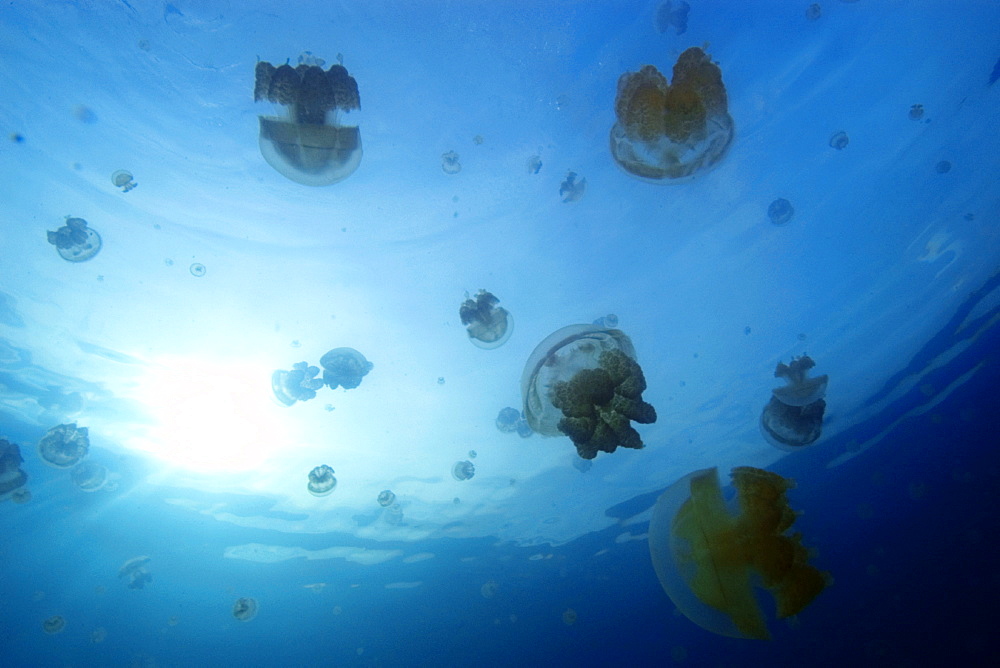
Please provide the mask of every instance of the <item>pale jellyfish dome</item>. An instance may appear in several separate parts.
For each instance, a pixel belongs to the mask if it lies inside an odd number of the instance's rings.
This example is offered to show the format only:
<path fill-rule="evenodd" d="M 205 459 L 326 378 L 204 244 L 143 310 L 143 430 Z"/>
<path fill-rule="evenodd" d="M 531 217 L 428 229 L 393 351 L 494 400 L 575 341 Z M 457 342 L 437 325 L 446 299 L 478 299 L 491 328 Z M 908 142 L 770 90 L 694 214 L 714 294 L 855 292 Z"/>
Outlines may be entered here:
<path fill-rule="evenodd" d="M 326 465 L 320 465 L 311 470 L 308 477 L 308 491 L 315 496 L 325 496 L 331 493 L 337 485 L 337 481 L 334 475 L 335 471 L 330 467 Z"/>
<path fill-rule="evenodd" d="M 451 472 L 453 478 L 458 481 L 463 481 L 471 479 L 475 473 L 475 468 L 472 462 L 467 460 L 456 461 Z"/>
<path fill-rule="evenodd" d="M 377 498 L 377 500 L 380 506 L 385 507 L 392 505 L 396 498 L 396 496 L 392 491 L 387 489 L 380 492 Z"/>
<path fill-rule="evenodd" d="M 48 430 L 38 445 L 38 452 L 43 461 L 49 465 L 58 468 L 71 468 L 86 456 L 89 451 L 89 442 L 88 431 L 86 427 L 77 428 L 76 423 L 61 424 Z"/>
<path fill-rule="evenodd" d="M 499 306 L 500 299 L 486 290 L 480 290 L 474 298 L 468 298 L 461 304 L 459 313 L 462 324 L 466 326 L 467 332 L 471 343 L 479 348 L 488 349 L 495 349 L 504 344 L 511 336 L 513 329 L 513 318 L 507 310 Z"/>
<path fill-rule="evenodd" d="M 248 597 L 241 597 L 234 602 L 232 613 L 237 620 L 244 622 L 248 622 L 255 618 L 258 612 L 258 604 L 256 600 Z"/>
<path fill-rule="evenodd" d="M 104 488 L 108 481 L 108 471 L 104 466 L 91 461 L 85 461 L 76 465 L 71 472 L 71 479 L 83 492 L 94 492 Z"/>

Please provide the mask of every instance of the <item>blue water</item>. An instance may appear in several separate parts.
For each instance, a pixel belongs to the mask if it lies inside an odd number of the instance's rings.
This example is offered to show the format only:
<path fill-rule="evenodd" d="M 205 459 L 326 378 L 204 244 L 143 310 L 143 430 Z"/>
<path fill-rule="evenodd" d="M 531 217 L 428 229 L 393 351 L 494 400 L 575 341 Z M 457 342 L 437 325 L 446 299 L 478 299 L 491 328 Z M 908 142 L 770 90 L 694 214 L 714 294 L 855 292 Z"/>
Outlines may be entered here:
<path fill-rule="evenodd" d="M 59 666 L 990 665 L 997 660 L 992 612 L 1000 590 L 995 557 L 1000 311 L 997 44 L 1000 8 L 989 2 L 822 2 L 819 19 L 808 19 L 806 2 L 450 3 L 111 2 L 13 3 L 0 10 L 0 188 L 0 436 L 19 445 L 30 501 L 0 500 L 0 666 Z M 762 596 L 772 640 L 729 639 L 698 627 L 677 610 L 656 579 L 647 542 L 650 512 L 662 491 L 692 470 L 757 466 L 797 481 L 788 496 L 812 564 L 829 574 L 830 585 L 792 620 L 773 620 L 771 598 Z M 635 345 L 658 421 L 637 427 L 646 448 L 603 453 L 583 468 L 569 438 L 501 433 L 494 424 L 501 408 L 522 405 L 521 372 L 538 342 L 565 325 L 613 321 Z M 644 183 L 616 165 L 607 146 L 619 76 L 653 63 L 663 74 L 691 46 L 703 46 L 721 69 L 736 135 L 720 164 L 686 183 Z M 275 113 L 252 99 L 255 62 L 294 63 L 304 51 L 345 66 L 358 82 L 364 156 L 355 174 L 317 189 L 292 182 L 267 165 L 258 148 L 258 115 Z M 821 439 L 792 453 L 770 446 L 757 428 L 778 364 L 807 353 L 830 379 Z M 315 398 L 284 407 L 271 399 L 271 373 L 349 345 L 374 364 L 354 390 L 319 389 Z M 89 428 L 91 461 L 108 471 L 101 490 L 85 492 L 65 470 L 45 465 L 36 446 L 49 428 L 66 422 Z M 470 344 L 457 308 L 481 288 L 495 293 L 516 323 L 509 340 L 489 351 Z M 99 254 L 84 262 L 66 263 L 47 239 L 70 216 L 85 218 L 104 240 Z M 322 463 L 335 468 L 339 486 L 327 497 L 307 494 L 307 472 Z M 132 590 L 119 568 L 144 555 L 152 581 Z M 260 605 L 251 621 L 234 620 L 233 603 L 244 596 Z M 575 200 L 559 190 L 571 171 L 587 187 Z M 375 502 L 383 489 L 395 491 L 400 520 Z M 124 192 L 111 181 L 115 170 L 129 169 L 138 185 Z M 449 471 L 461 459 L 476 464 L 471 480 L 454 480 Z M 773 223 L 767 207 L 780 197 L 794 210 Z M 42 624 L 57 614 L 66 626 L 49 635 Z M 458 153 L 461 171 L 445 171 L 447 153 Z M 839 151 L 828 143 L 841 130 L 850 140 Z"/>

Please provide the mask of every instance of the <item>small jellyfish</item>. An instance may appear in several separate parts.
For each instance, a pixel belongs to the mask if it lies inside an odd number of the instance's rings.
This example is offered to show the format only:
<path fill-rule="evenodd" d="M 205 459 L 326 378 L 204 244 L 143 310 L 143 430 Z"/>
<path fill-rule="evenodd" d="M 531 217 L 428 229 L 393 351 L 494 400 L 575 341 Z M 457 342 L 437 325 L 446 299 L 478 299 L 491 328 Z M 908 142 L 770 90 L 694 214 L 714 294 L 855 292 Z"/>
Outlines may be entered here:
<path fill-rule="evenodd" d="M 543 164 L 541 159 L 539 155 L 532 155 L 527 162 L 527 169 L 529 174 L 538 174 Z"/>
<path fill-rule="evenodd" d="M 584 459 L 578 456 L 574 456 L 572 459 L 572 464 L 575 469 L 582 473 L 586 473 L 591 469 L 593 465 L 593 461 L 589 459 Z"/>
<path fill-rule="evenodd" d="M 910 120 L 918 121 L 923 118 L 925 113 L 924 108 L 922 104 L 913 104 L 908 112 L 908 116 Z"/>
<path fill-rule="evenodd" d="M 564 623 L 568 626 L 572 626 L 577 620 L 578 616 L 576 610 L 569 608 L 562 613 L 562 619 Z"/>
<path fill-rule="evenodd" d="M 268 62 L 259 60 L 255 69 L 254 102 L 265 100 L 284 107 L 279 116 L 259 116 L 259 148 L 266 162 L 277 171 L 294 182 L 309 186 L 325 186 L 344 180 L 356 171 L 361 162 L 363 154 L 359 127 L 343 123 L 345 114 L 361 108 L 357 82 L 340 63 L 333 65 L 326 71 L 322 70 L 323 61 L 306 52 L 300 58 L 296 68 L 286 63 L 276 68 Z"/>
<path fill-rule="evenodd" d="M 102 247 L 102 241 L 100 235 L 94 230 L 88 227 L 87 221 L 81 218 L 67 216 L 65 225 L 61 227 L 56 231 L 47 231 L 47 238 L 49 243 L 56 246 L 60 256 L 67 261 L 77 263 L 89 260 L 96 256 Z"/>
<path fill-rule="evenodd" d="M 80 489 L 85 492 L 96 492 L 106 487 L 109 479 L 108 471 L 104 466 L 91 461 L 85 461 L 74 466 L 71 472 L 71 478 L 73 482 Z"/>
<path fill-rule="evenodd" d="M 784 198 L 778 198 L 769 205 L 767 212 L 771 222 L 775 225 L 779 226 L 784 225 L 791 221 L 794 215 L 794 209 L 789 201 Z"/>
<path fill-rule="evenodd" d="M 123 563 L 119 570 L 118 575 L 119 579 L 128 578 L 127 585 L 129 589 L 142 589 L 148 583 L 152 581 L 152 576 L 146 567 L 151 559 L 148 555 L 141 555 L 130 559 Z"/>
<path fill-rule="evenodd" d="M 493 598 L 496 594 L 498 590 L 498 583 L 494 580 L 489 580 L 481 586 L 480 591 L 483 598 L 489 599 Z"/>
<path fill-rule="evenodd" d="M 241 597 L 235 601 L 232 610 L 233 616 L 238 620 L 244 622 L 248 622 L 254 619 L 258 612 L 258 604 L 255 599 L 247 597 Z"/>
<path fill-rule="evenodd" d="M 204 264 L 198 263 L 194 263 L 190 265 L 189 270 L 192 275 L 196 277 L 201 277 L 205 275 L 207 270 Z"/>
<path fill-rule="evenodd" d="M 383 507 L 388 507 L 393 504 L 396 498 L 395 493 L 387 489 L 380 492 L 377 498 L 379 505 Z"/>
<path fill-rule="evenodd" d="M 456 174 L 460 172 L 462 167 L 459 161 L 459 155 L 453 151 L 449 151 L 441 155 L 442 163 L 442 170 L 447 174 Z"/>
<path fill-rule="evenodd" d="M 321 357 L 320 364 L 324 369 L 323 380 L 330 389 L 335 389 L 339 386 L 345 389 L 353 389 L 359 386 L 363 378 L 372 370 L 373 366 L 362 354 L 353 348 L 341 347 L 329 351 Z"/>
<path fill-rule="evenodd" d="M 293 364 L 291 371 L 277 370 L 272 373 L 272 393 L 279 403 L 286 406 L 291 406 L 298 401 L 306 401 L 316 397 L 316 391 L 324 386 L 324 380 L 318 377 L 319 367 L 308 365 L 305 361 Z"/>
<path fill-rule="evenodd" d="M 114 172 L 111 176 L 112 183 L 117 187 L 121 188 L 123 192 L 127 193 L 139 185 L 134 182 L 132 173 L 127 170 L 120 169 Z"/>
<path fill-rule="evenodd" d="M 437 384 L 442 385 L 446 384 L 445 383 L 445 378 L 443 377 L 439 377 L 437 380 Z"/>
<path fill-rule="evenodd" d="M 750 326 L 746 326 L 744 329 L 744 334 L 746 335 L 750 335 L 752 331 L 751 327 Z"/>
<path fill-rule="evenodd" d="M 454 479 L 458 481 L 463 481 L 471 479 L 475 473 L 475 468 L 472 462 L 467 460 L 456 461 L 452 468 L 451 474 Z"/>
<path fill-rule="evenodd" d="M 935 171 L 939 174 L 943 174 L 947 173 L 952 169 L 952 164 L 948 160 L 943 160 L 938 162 L 935 166 Z"/>
<path fill-rule="evenodd" d="M 813 3 L 807 7 L 805 14 L 806 18 L 811 21 L 815 21 L 821 18 L 822 12 L 821 6 L 817 3 Z"/>
<path fill-rule="evenodd" d="M 468 457 L 471 459 L 475 459 L 477 456 L 477 452 L 474 450 L 470 450 L 468 453 Z"/>
<path fill-rule="evenodd" d="M 30 500 L 30 495 L 24 487 L 28 478 L 27 474 L 19 467 L 24 461 L 18 445 L 0 437 L 0 501 L 10 496 L 15 502 L 24 503 L 27 499 L 21 500 L 23 493 L 27 493 Z"/>
<path fill-rule="evenodd" d="M 516 433 L 522 438 L 529 438 L 534 432 L 525 417 L 523 411 L 522 412 L 516 424 L 515 429 Z"/>
<path fill-rule="evenodd" d="M 103 642 L 107 636 L 107 630 L 102 627 L 98 627 L 91 632 L 90 638 L 90 642 L 95 644 Z"/>
<path fill-rule="evenodd" d="M 830 136 L 829 145 L 836 150 L 842 150 L 848 146 L 849 138 L 845 131 L 839 131 Z"/>
<path fill-rule="evenodd" d="M 606 328 L 617 328 L 620 320 L 616 314 L 611 313 L 594 320 L 593 324 L 599 327 Z"/>
<path fill-rule="evenodd" d="M 498 430 L 504 433 L 512 433 L 516 431 L 517 427 L 517 423 L 521 416 L 520 411 L 512 407 L 505 407 L 499 412 L 495 421 L 496 426 Z"/>
<path fill-rule="evenodd" d="M 565 179 L 560 186 L 559 195 L 563 203 L 568 203 L 575 202 L 580 200 L 586 192 L 587 182 L 585 177 L 577 181 L 578 174 L 569 170 Z"/>
<path fill-rule="evenodd" d="M 89 453 L 89 443 L 88 428 L 84 427 L 77 428 L 76 423 L 58 425 L 48 430 L 38 444 L 38 452 L 43 461 L 53 467 L 67 469 L 74 466 Z"/>
<path fill-rule="evenodd" d="M 327 465 L 321 465 L 312 469 L 308 475 L 308 483 L 307 488 L 310 494 L 317 497 L 326 496 L 333 492 L 337 484 L 337 480 L 334 475 L 335 471 Z"/>
<path fill-rule="evenodd" d="M 98 118 L 95 112 L 85 105 L 79 104 L 73 108 L 73 114 L 75 118 L 81 122 L 88 124 L 93 124 L 97 122 Z"/>
<path fill-rule="evenodd" d="M 655 20 L 655 25 L 658 32 L 662 34 L 667 32 L 672 29 L 676 35 L 681 35 L 686 31 L 690 6 L 686 1 L 680 0 L 673 2 L 670 0 L 665 0 L 657 9 Z"/>
<path fill-rule="evenodd" d="M 468 335 L 471 342 L 478 347 L 485 349 L 494 349 L 504 344 L 511 336 L 513 329 L 513 318 L 507 310 L 498 306 L 500 300 L 491 293 L 485 290 L 480 290 L 474 299 L 468 298 L 461 304 L 459 313 L 462 324 L 466 326 Z"/>
<path fill-rule="evenodd" d="M 770 444 L 782 450 L 793 451 L 814 442 L 820 437 L 826 405 L 824 398 L 828 383 L 828 376 L 808 377 L 806 373 L 816 365 L 808 355 L 791 360 L 788 365 L 779 362 L 774 375 L 787 381 L 786 385 L 772 390 L 772 397 L 762 412 L 760 420 L 761 433 Z"/>
<path fill-rule="evenodd" d="M 42 628 L 46 634 L 57 634 L 64 630 L 66 623 L 64 618 L 59 615 L 55 615 L 42 621 Z"/>
<path fill-rule="evenodd" d="M 476 134 L 473 138 L 473 143 L 476 145 L 481 145 L 484 143 L 484 139 L 482 135 L 481 135 Z"/>

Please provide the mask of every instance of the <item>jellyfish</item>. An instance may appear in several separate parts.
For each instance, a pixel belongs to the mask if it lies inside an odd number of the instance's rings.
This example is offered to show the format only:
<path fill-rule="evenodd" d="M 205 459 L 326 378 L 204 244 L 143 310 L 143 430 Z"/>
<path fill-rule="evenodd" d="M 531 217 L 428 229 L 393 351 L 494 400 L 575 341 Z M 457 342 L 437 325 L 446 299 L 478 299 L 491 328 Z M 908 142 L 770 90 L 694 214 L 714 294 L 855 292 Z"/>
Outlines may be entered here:
<path fill-rule="evenodd" d="M 587 459 L 583 459 L 578 456 L 574 456 L 572 459 L 572 464 L 575 469 L 582 473 L 588 472 L 592 467 L 594 461 Z"/>
<path fill-rule="evenodd" d="M 62 616 L 58 615 L 55 615 L 46 619 L 42 622 L 42 626 L 45 633 L 50 635 L 59 633 L 64 630 L 66 622 Z"/>
<path fill-rule="evenodd" d="M 21 502 L 19 492 L 28 491 L 23 488 L 27 481 L 27 474 L 19 467 L 24 461 L 18 445 L 0 437 L 0 501 L 9 497 L 16 502 Z"/>
<path fill-rule="evenodd" d="M 363 377 L 369 373 L 374 366 L 361 353 L 352 348 L 346 347 L 340 347 L 329 351 L 321 357 L 320 363 L 324 370 L 323 381 L 332 389 L 336 389 L 339 385 L 345 389 L 353 389 L 359 386 Z"/>
<path fill-rule="evenodd" d="M 515 426 L 516 433 L 522 438 L 529 438 L 534 432 L 526 420 L 524 412 L 521 410 L 520 416 Z"/>
<path fill-rule="evenodd" d="M 91 633 L 90 638 L 91 643 L 95 643 L 95 644 L 103 642 L 107 636 L 107 631 L 104 627 L 99 627 L 94 629 Z"/>
<path fill-rule="evenodd" d="M 815 21 L 821 18 L 822 12 L 821 6 L 817 3 L 813 3 L 807 7 L 805 15 L 807 19 L 811 21 Z"/>
<path fill-rule="evenodd" d="M 616 163 L 631 175 L 652 183 L 677 183 L 714 168 L 725 156 L 734 134 L 734 123 L 728 112 L 727 96 L 720 69 L 701 48 L 693 47 L 683 52 L 674 66 L 672 83 L 668 84 L 666 79 L 653 65 L 647 65 L 637 72 L 627 72 L 619 78 L 615 103 L 616 122 L 610 133 L 610 148 Z"/>
<path fill-rule="evenodd" d="M 477 452 L 474 450 L 470 450 L 468 453 L 468 457 L 471 459 L 475 459 L 477 456 Z"/>
<path fill-rule="evenodd" d="M 121 188 L 123 192 L 127 193 L 139 185 L 134 182 L 133 174 L 127 170 L 120 169 L 114 172 L 111 176 L 111 180 L 114 185 Z"/>
<path fill-rule="evenodd" d="M 233 616 L 238 620 L 244 622 L 248 622 L 255 618 L 258 612 L 258 604 L 255 599 L 247 597 L 241 597 L 235 601 L 232 611 Z"/>
<path fill-rule="evenodd" d="M 467 298 L 460 307 L 459 313 L 462 324 L 466 326 L 468 336 L 473 345 L 485 349 L 494 349 L 504 344 L 511 336 L 513 329 L 513 318 L 507 310 L 498 306 L 500 300 L 491 293 L 483 289 L 477 293 L 475 299 Z"/>
<path fill-rule="evenodd" d="M 612 313 L 608 314 L 598 318 L 593 321 L 593 324 L 599 327 L 609 329 L 618 327 L 619 319 L 617 315 Z"/>
<path fill-rule="evenodd" d="M 577 620 L 578 616 L 576 611 L 571 608 L 567 608 L 562 614 L 562 619 L 564 623 L 568 626 L 572 626 Z"/>
<path fill-rule="evenodd" d="M 787 224 L 792 218 L 794 214 L 794 209 L 789 201 L 783 198 L 778 198 L 771 203 L 768 208 L 768 216 L 773 224 L 779 226 Z"/>
<path fill-rule="evenodd" d="M 141 555 L 127 560 L 120 568 L 118 574 L 119 579 L 128 578 L 128 583 L 127 585 L 129 589 L 142 589 L 147 583 L 152 582 L 152 574 L 145 568 L 151 558 L 145 555 Z"/>
<path fill-rule="evenodd" d="M 403 512 L 401 504 L 397 502 L 387 507 L 383 513 L 383 518 L 386 523 L 392 525 L 400 525 L 403 521 Z"/>
<path fill-rule="evenodd" d="M 71 472 L 71 479 L 78 488 L 85 492 L 95 492 L 106 487 L 109 477 L 106 467 L 91 461 L 85 461 L 74 466 Z"/>
<path fill-rule="evenodd" d="M 924 115 L 924 109 L 922 104 L 913 104 L 908 112 L 908 116 L 910 120 L 918 121 L 922 119 Z"/>
<path fill-rule="evenodd" d="M 196 277 L 201 277 L 205 275 L 207 271 L 205 265 L 196 262 L 191 264 L 189 268 L 189 272 Z"/>
<path fill-rule="evenodd" d="M 788 533 L 797 516 L 787 502 L 786 493 L 795 483 L 771 472 L 749 467 L 737 467 L 730 472 L 736 496 L 728 505 L 723 497 L 716 468 L 695 471 L 667 488 L 655 504 L 649 524 L 649 548 L 655 572 L 664 590 L 679 610 L 693 622 L 712 632 L 729 637 L 765 639 L 770 638 L 764 617 L 753 590 L 755 584 L 768 590 L 775 600 L 777 618 L 785 618 L 798 614 L 829 584 L 829 576 L 808 563 L 809 553 L 801 543 L 801 535 Z"/>
<path fill-rule="evenodd" d="M 309 481 L 307 487 L 310 494 L 319 497 L 329 495 L 336 487 L 337 481 L 334 475 L 335 471 L 327 465 L 321 465 L 312 469 L 307 477 Z"/>
<path fill-rule="evenodd" d="M 489 580 L 481 586 L 480 591 L 483 598 L 489 599 L 493 598 L 496 594 L 498 590 L 498 583 L 494 580 Z"/>
<path fill-rule="evenodd" d="M 577 181 L 578 173 L 569 170 L 565 179 L 560 186 L 559 195 L 563 203 L 569 203 L 578 201 L 582 198 L 586 191 L 587 184 L 586 177 Z"/>
<path fill-rule="evenodd" d="M 676 35 L 682 35 L 686 30 L 690 5 L 683 0 L 679 0 L 675 3 L 670 0 L 665 0 L 657 10 L 655 25 L 659 33 L 666 33 L 672 28 Z"/>
<path fill-rule="evenodd" d="M 935 167 L 935 171 L 939 174 L 944 174 L 950 171 L 953 165 L 947 160 L 942 160 L 937 163 Z"/>
<path fill-rule="evenodd" d="M 849 137 L 845 131 L 839 131 L 830 136 L 829 145 L 836 150 L 843 150 L 849 143 Z"/>
<path fill-rule="evenodd" d="M 31 491 L 25 488 L 20 488 L 11 493 L 11 499 L 13 503 L 20 504 L 28 503 L 32 497 Z M 2 495 L 0 495 L 0 500 L 2 500 Z"/>
<path fill-rule="evenodd" d="M 462 167 L 459 161 L 459 154 L 453 151 L 449 151 L 441 155 L 442 161 L 442 170 L 447 174 L 456 174 L 460 172 Z"/>
<path fill-rule="evenodd" d="M 56 246 L 60 256 L 67 261 L 77 263 L 92 259 L 101 250 L 102 242 L 100 235 L 94 230 L 88 227 L 87 221 L 81 218 L 66 216 L 66 224 L 56 230 L 47 232 L 47 238 L 49 243 Z"/>
<path fill-rule="evenodd" d="M 536 155 L 532 155 L 527 162 L 527 169 L 529 174 L 538 174 L 543 164 L 540 156 Z"/>
<path fill-rule="evenodd" d="M 392 505 L 396 498 L 395 493 L 387 489 L 380 492 L 377 498 L 377 500 L 380 506 L 385 507 Z"/>
<path fill-rule="evenodd" d="M 498 430 L 504 433 L 512 433 L 516 431 L 518 421 L 521 417 L 521 413 L 518 409 L 511 407 L 504 407 L 498 414 L 495 423 Z"/>
<path fill-rule="evenodd" d="M 582 458 L 593 459 L 599 451 L 614 452 L 618 446 L 637 449 L 645 447 L 638 433 L 631 425 L 632 421 L 644 424 L 656 422 L 656 411 L 640 397 L 647 386 L 641 368 L 635 360 L 635 350 L 629 337 L 619 330 L 602 328 L 594 325 L 570 325 L 551 334 L 536 347 L 525 365 L 521 380 L 522 399 L 527 423 L 533 431 L 546 436 L 568 435 Z"/>
<path fill-rule="evenodd" d="M 359 128 L 355 125 L 344 124 L 344 114 L 361 108 L 357 82 L 339 62 L 323 71 L 323 61 L 306 52 L 299 59 L 296 68 L 286 63 L 276 68 L 269 62 L 258 61 L 255 71 L 254 102 L 265 100 L 285 108 L 279 116 L 259 116 L 259 145 L 262 156 L 272 168 L 294 182 L 309 186 L 325 186 L 344 180 L 356 171 L 362 161 L 362 146 Z"/>
<path fill-rule="evenodd" d="M 324 380 L 317 377 L 320 371 L 318 367 L 308 365 L 305 361 L 293 364 L 292 369 L 288 371 L 277 370 L 272 373 L 272 392 L 277 401 L 286 406 L 291 406 L 298 401 L 306 401 L 316 397 L 316 391 L 324 386 Z"/>
<path fill-rule="evenodd" d="M 458 481 L 463 481 L 471 479 L 475 473 L 475 468 L 472 462 L 467 460 L 454 462 L 451 472 L 453 478 Z"/>
<path fill-rule="evenodd" d="M 58 425 L 48 430 L 38 444 L 38 453 L 44 462 L 56 468 L 71 468 L 87 455 L 89 451 L 89 445 L 88 428 L 84 427 L 77 428 L 76 423 Z"/>
<path fill-rule="evenodd" d="M 789 364 L 778 363 L 774 377 L 786 379 L 787 385 L 772 389 L 772 396 L 762 412 L 760 420 L 761 433 L 770 444 L 782 450 L 792 451 L 816 441 L 820 437 L 826 404 L 824 399 L 829 377 L 824 375 L 813 378 L 807 377 L 807 372 L 816 365 L 808 355 L 793 359 Z"/>

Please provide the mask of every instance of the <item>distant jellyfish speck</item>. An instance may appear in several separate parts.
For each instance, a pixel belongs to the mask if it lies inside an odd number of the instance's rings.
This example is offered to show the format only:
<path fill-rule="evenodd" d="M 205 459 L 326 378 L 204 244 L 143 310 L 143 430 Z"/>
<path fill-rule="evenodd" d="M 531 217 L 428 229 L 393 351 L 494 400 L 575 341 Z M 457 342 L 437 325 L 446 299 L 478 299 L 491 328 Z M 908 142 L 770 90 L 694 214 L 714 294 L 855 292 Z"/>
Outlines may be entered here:
<path fill-rule="evenodd" d="M 952 169 L 952 164 L 948 160 L 943 160 L 938 162 L 935 166 L 935 171 L 939 174 L 943 174 L 947 173 Z"/>
<path fill-rule="evenodd" d="M 235 601 L 232 610 L 233 617 L 242 622 L 248 622 L 254 619 L 258 613 L 258 604 L 255 599 L 247 597 L 241 597 Z"/>
<path fill-rule="evenodd" d="M 577 202 L 584 196 L 587 186 L 586 178 L 581 178 L 578 180 L 578 174 L 570 170 L 560 186 L 559 193 L 562 202 L 567 203 Z"/>
<path fill-rule="evenodd" d="M 504 433 L 511 433 L 515 431 L 517 423 L 520 418 L 520 412 L 517 408 L 509 407 L 505 407 L 499 412 L 495 421 L 495 424 L 498 430 Z"/>
<path fill-rule="evenodd" d="M 849 142 L 849 137 L 845 131 L 839 131 L 830 136 L 829 145 L 836 150 L 842 150 L 848 146 Z"/>
<path fill-rule="evenodd" d="M 17 502 L 18 500 L 17 493 L 28 491 L 23 488 L 27 482 L 28 476 L 20 467 L 24 461 L 18 445 L 0 437 L 0 502 L 8 497 Z"/>
<path fill-rule="evenodd" d="M 49 243 L 56 246 L 59 254 L 64 260 L 75 263 L 88 261 L 97 255 L 102 247 L 102 239 L 95 229 L 89 228 L 86 220 L 76 217 L 66 216 L 66 224 L 54 231 L 47 231 L 47 239 Z"/>
<path fill-rule="evenodd" d="M 472 462 L 467 460 L 461 460 L 463 461 L 458 461 L 453 465 L 451 473 L 453 478 L 458 481 L 463 481 L 471 479 L 475 473 L 475 468 Z"/>
<path fill-rule="evenodd" d="M 132 173 L 127 170 L 120 169 L 114 172 L 111 176 L 112 183 L 117 187 L 121 188 L 123 192 L 127 193 L 134 189 L 138 184 L 134 182 Z"/>
<path fill-rule="evenodd" d="M 83 461 L 74 466 L 71 472 L 71 478 L 73 482 L 81 491 L 88 492 L 95 492 L 101 490 L 108 484 L 109 475 L 106 467 L 93 461 Z"/>
<path fill-rule="evenodd" d="M 394 503 L 396 496 L 391 490 L 386 489 L 380 492 L 377 498 L 378 504 L 383 507 L 388 507 Z"/>
<path fill-rule="evenodd" d="M 459 155 L 453 151 L 448 151 L 441 156 L 442 162 L 442 170 L 447 174 L 453 175 L 458 173 L 461 171 L 462 167 L 459 160 Z"/>
<path fill-rule="evenodd" d="M 326 496 L 333 492 L 337 484 L 337 480 L 334 475 L 335 471 L 327 465 L 321 465 L 312 469 L 308 476 L 308 483 L 307 488 L 310 494 L 319 497 Z"/>
<path fill-rule="evenodd" d="M 511 336 L 513 329 L 513 318 L 507 310 L 498 306 L 500 300 L 491 293 L 485 290 L 480 290 L 474 298 L 467 298 L 460 307 L 459 313 L 462 324 L 466 326 L 468 336 L 473 345 L 485 349 L 495 349 L 504 344 Z"/>
<path fill-rule="evenodd" d="M 64 618 L 59 615 L 55 615 L 46 619 L 42 622 L 42 626 L 45 633 L 51 635 L 59 633 L 64 630 L 66 623 Z"/>
<path fill-rule="evenodd" d="M 152 582 L 152 576 L 146 566 L 152 559 L 146 555 L 141 555 L 127 560 L 119 569 L 118 574 L 119 579 L 128 578 L 127 587 L 130 589 L 143 589 L 146 583 Z"/>
<path fill-rule="evenodd" d="M 814 21 L 818 20 L 822 15 L 822 9 L 819 3 L 813 3 L 808 6 L 805 13 L 807 20 Z"/>
<path fill-rule="evenodd" d="M 774 225 L 781 226 L 790 222 L 794 214 L 794 209 L 789 201 L 783 198 L 778 198 L 769 205 L 767 213 L 770 220 Z"/>
<path fill-rule="evenodd" d="M 198 263 L 194 263 L 190 265 L 189 270 L 192 275 L 196 277 L 201 277 L 205 275 L 207 270 L 204 264 Z"/>

